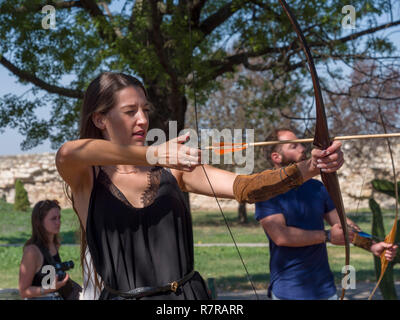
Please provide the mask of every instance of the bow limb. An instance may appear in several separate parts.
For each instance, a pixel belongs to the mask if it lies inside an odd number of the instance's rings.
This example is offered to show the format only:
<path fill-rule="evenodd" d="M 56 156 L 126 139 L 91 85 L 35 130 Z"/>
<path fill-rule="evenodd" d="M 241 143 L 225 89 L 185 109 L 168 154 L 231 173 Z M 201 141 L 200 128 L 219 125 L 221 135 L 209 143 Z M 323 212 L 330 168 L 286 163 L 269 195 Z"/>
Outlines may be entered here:
<path fill-rule="evenodd" d="M 391 230 L 387 236 L 386 236 L 384 241 L 385 243 L 394 244 L 397 231 L 398 211 L 398 205 L 399 201 L 398 194 L 397 175 L 394 163 L 393 154 L 390 142 L 388 138 L 386 139 L 391 160 L 392 169 L 394 180 L 394 184 L 396 204 L 396 210 L 394 222 Z M 379 286 L 382 280 L 388 266 L 389 262 L 385 256 L 385 251 L 380 255 L 381 267 L 381 272 L 376 285 L 367 300 L 371 300 L 375 292 Z M 381 109 L 378 104 L 378 110 L 381 122 L 385 133 L 387 133 L 386 126 L 384 122 Z"/>
<path fill-rule="evenodd" d="M 306 40 L 294 15 L 291 11 L 285 0 L 279 0 L 279 1 L 290 21 L 298 37 L 306 56 L 307 61 L 313 84 L 316 106 L 316 126 L 313 144 L 321 149 L 326 149 L 331 145 L 331 141 L 329 135 L 327 121 L 325 111 L 319 80 L 313 59 Z M 345 267 L 349 266 L 350 262 L 350 250 L 346 217 L 338 179 L 336 172 L 332 173 L 325 173 L 321 172 L 321 177 L 324 184 L 334 203 L 339 216 L 345 239 Z M 341 300 L 343 300 L 345 292 L 345 288 L 342 286 Z M 349 270 L 347 270 L 347 277 Z"/>

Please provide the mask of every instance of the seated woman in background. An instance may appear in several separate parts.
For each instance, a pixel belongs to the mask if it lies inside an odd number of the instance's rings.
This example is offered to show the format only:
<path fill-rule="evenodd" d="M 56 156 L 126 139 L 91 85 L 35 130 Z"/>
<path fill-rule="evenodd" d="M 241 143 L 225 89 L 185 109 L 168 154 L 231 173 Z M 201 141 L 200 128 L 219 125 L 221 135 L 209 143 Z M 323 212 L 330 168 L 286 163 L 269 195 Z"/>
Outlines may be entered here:
<path fill-rule="evenodd" d="M 37 202 L 32 211 L 32 237 L 24 243 L 23 254 L 20 266 L 19 279 L 19 293 L 22 298 L 46 300 L 62 300 L 57 291 L 66 284 L 69 278 L 68 273 L 62 281 L 56 281 L 55 289 L 45 289 L 42 285 L 42 280 L 49 272 L 42 273 L 43 266 L 52 264 L 51 261 L 47 261 L 45 250 L 48 250 L 50 254 L 56 262 L 61 262 L 58 250 L 60 246 L 59 234 L 61 222 L 60 217 L 60 212 L 61 208 L 56 200 L 46 200 Z"/>

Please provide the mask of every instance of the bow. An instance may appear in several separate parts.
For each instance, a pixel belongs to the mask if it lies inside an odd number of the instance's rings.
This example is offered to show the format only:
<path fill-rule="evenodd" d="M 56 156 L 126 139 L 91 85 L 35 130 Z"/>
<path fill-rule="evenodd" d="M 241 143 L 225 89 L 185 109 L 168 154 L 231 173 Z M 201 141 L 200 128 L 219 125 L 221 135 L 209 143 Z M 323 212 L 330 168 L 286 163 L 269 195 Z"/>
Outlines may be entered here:
<path fill-rule="evenodd" d="M 313 84 L 316 106 L 316 126 L 313 144 L 321 149 L 325 149 L 329 147 L 331 143 L 329 135 L 325 111 L 319 80 L 311 53 L 306 40 L 296 19 L 285 0 L 279 0 L 279 1 L 296 32 L 303 49 L 305 53 Z M 350 262 L 350 249 L 348 235 L 348 231 L 345 212 L 338 179 L 336 172 L 332 173 L 325 173 L 321 171 L 321 178 L 335 206 L 339 216 L 345 239 L 345 267 L 349 266 Z M 341 301 L 344 298 L 345 290 L 344 286 L 342 287 Z M 345 277 L 346 279 L 350 271 L 348 269 Z"/>
<path fill-rule="evenodd" d="M 396 173 L 391 145 L 389 139 L 387 139 L 388 150 L 389 150 L 391 160 L 392 168 L 394 179 L 395 197 L 396 201 L 396 210 L 394 222 L 391 230 L 384 240 L 385 243 L 394 244 L 395 239 L 397 231 L 398 209 L 398 201 L 399 203 L 398 194 L 398 187 L 396 179 Z M 389 263 L 385 256 L 385 251 L 380 255 L 381 267 L 381 272 L 376 285 L 367 300 L 371 300 L 376 290 L 379 286 L 387 268 Z M 387 133 L 386 127 L 383 118 L 380 106 L 378 104 L 378 110 L 381 122 L 385 133 Z"/>

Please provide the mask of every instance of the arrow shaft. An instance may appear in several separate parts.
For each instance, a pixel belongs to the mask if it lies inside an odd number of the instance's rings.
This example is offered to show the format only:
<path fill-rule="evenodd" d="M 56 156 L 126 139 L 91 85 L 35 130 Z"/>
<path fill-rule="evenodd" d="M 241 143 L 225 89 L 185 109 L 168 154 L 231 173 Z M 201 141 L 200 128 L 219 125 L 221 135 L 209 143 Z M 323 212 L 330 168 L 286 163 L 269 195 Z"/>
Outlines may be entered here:
<path fill-rule="evenodd" d="M 272 141 L 268 141 L 260 142 L 237 144 L 238 145 L 246 148 L 252 146 L 264 146 L 281 144 L 296 143 L 311 143 L 315 140 L 312 138 L 306 138 L 304 139 L 284 140 Z M 338 136 L 331 139 L 332 141 L 343 140 L 351 140 L 372 139 L 387 138 L 396 137 L 400 137 L 400 133 L 394 133 L 390 134 L 374 134 L 360 135 Z M 227 148 L 231 148 L 235 146 L 235 144 L 227 144 L 223 146 L 209 146 L 205 147 L 206 150 L 210 150 Z"/>
<path fill-rule="evenodd" d="M 361 237 L 367 238 L 380 242 L 384 241 L 386 239 L 382 238 L 363 232 L 358 232 L 353 230 L 353 231 L 358 233 Z M 393 244 L 400 245 L 400 243 L 395 243 Z"/>

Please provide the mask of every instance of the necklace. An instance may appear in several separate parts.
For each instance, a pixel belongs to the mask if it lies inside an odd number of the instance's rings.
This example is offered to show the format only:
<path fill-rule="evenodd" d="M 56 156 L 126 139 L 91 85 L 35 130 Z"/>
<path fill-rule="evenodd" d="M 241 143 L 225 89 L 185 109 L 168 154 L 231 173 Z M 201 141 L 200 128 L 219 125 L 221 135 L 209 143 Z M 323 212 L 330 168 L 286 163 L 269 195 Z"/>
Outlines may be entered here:
<path fill-rule="evenodd" d="M 116 166 L 111 166 L 112 169 L 113 167 L 113 171 L 114 169 L 117 173 L 122 174 L 128 174 L 137 173 L 139 170 L 136 168 L 133 169 L 133 170 L 125 172 L 124 171 L 120 171 Z"/>

